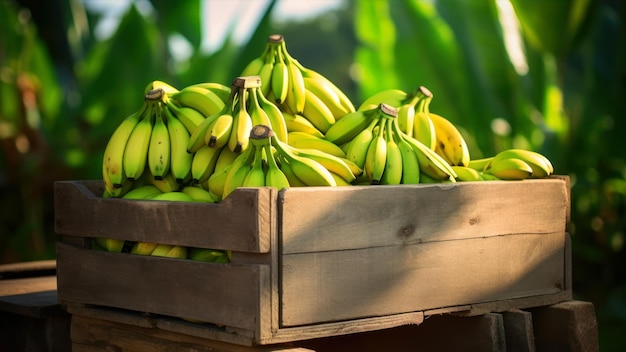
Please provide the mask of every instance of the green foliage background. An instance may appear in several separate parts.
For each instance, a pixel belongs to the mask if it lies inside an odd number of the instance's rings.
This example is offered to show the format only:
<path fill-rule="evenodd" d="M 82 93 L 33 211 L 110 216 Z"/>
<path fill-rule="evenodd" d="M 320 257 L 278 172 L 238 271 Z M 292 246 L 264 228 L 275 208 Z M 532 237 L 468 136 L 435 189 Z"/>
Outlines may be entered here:
<path fill-rule="evenodd" d="M 626 153 L 622 144 L 626 128 L 625 105 L 626 68 L 625 42 L 626 4 L 617 0 L 519 0 L 345 1 L 341 9 L 301 22 L 277 22 L 273 17 L 277 1 L 271 1 L 248 42 L 238 46 L 230 35 L 219 49 L 209 53 L 202 50 L 202 1 L 136 1 L 122 17 L 115 34 L 103 41 L 93 35 L 101 15 L 88 11 L 79 0 L 62 3 L 1 0 L 0 5 L 0 179 L 0 263 L 55 258 L 52 183 L 57 180 L 101 178 L 100 165 L 104 145 L 119 121 L 142 105 L 144 86 L 159 78 L 179 88 L 205 80 L 229 84 L 249 60 L 260 54 L 270 33 L 284 33 L 290 54 L 331 79 L 357 104 L 368 95 L 386 88 L 412 90 L 423 84 L 435 94 L 430 110 L 446 116 L 463 130 L 474 158 L 492 155 L 503 148 L 518 147 L 539 151 L 551 159 L 558 174 L 571 176 L 571 232 L 573 247 L 573 283 L 575 297 L 594 302 L 598 315 L 601 351 L 624 350 L 626 342 L 619 334 L 626 326 L 626 263 L 624 245 L 626 233 Z M 502 13 L 508 8 L 521 29 L 521 56 L 511 56 L 506 44 L 513 42 L 503 30 Z M 192 50 L 188 58 L 178 61 L 170 43 L 171 38 L 183 38 Z"/>

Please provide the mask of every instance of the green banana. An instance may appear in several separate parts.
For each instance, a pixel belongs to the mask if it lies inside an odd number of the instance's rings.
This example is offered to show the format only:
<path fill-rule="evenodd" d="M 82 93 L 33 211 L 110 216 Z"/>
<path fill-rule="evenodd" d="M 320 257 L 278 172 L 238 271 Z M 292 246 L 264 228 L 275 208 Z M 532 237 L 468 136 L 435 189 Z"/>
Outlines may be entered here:
<path fill-rule="evenodd" d="M 164 113 L 159 107 L 156 112 L 154 123 L 152 129 L 148 150 L 148 166 L 152 175 L 157 179 L 162 179 L 170 170 L 171 153 L 170 140 L 170 135 L 166 123 Z"/>
<path fill-rule="evenodd" d="M 187 148 L 190 138 L 189 132 L 185 126 L 168 108 L 164 110 L 170 141 L 170 173 L 177 182 L 181 184 L 188 178 L 191 172 L 192 158 L 192 154 L 187 152 Z"/>
<path fill-rule="evenodd" d="M 143 115 L 142 120 L 138 122 L 133 129 L 124 150 L 123 163 L 124 174 L 128 180 L 133 181 L 139 178 L 142 174 L 146 166 L 154 116 L 155 103 L 151 103 L 147 113 Z"/>

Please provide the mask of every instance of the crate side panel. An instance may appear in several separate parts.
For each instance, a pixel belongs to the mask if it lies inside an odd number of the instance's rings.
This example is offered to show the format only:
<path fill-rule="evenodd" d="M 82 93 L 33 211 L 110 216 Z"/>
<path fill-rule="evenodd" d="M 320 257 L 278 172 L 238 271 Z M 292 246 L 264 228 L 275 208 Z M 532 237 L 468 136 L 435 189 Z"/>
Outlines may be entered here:
<path fill-rule="evenodd" d="M 55 229 L 57 234 L 90 237 L 104 237 L 136 241 L 142 241 L 198 247 L 268 253 L 269 247 L 271 206 L 274 206 L 275 190 L 270 188 L 236 190 L 225 200 L 217 204 L 201 203 L 114 199 L 105 199 L 93 193 L 95 181 L 57 181 L 55 185 Z"/>
<path fill-rule="evenodd" d="M 284 255 L 282 266 L 282 298 L 281 302 L 282 326 L 293 326 L 374 316 L 380 316 L 528 296 L 558 293 L 564 289 L 564 254 L 564 233 L 526 234 L 423 243 L 400 246 L 390 246 L 353 250 Z"/>
<path fill-rule="evenodd" d="M 59 300 L 133 310 L 204 321 L 252 330 L 256 329 L 258 320 L 260 289 L 266 290 L 269 279 L 261 276 L 269 274 L 269 270 L 256 265 L 218 264 L 168 258 L 112 253 L 83 249 L 57 242 L 57 275 Z"/>
<path fill-rule="evenodd" d="M 362 248 L 433 241 L 492 236 L 519 233 L 549 233 L 565 231 L 565 219 L 569 201 L 564 181 L 559 179 L 543 179 L 514 182 L 496 181 L 452 184 L 348 187 L 331 188 L 325 187 L 293 188 L 282 193 L 280 231 L 283 254 Z"/>

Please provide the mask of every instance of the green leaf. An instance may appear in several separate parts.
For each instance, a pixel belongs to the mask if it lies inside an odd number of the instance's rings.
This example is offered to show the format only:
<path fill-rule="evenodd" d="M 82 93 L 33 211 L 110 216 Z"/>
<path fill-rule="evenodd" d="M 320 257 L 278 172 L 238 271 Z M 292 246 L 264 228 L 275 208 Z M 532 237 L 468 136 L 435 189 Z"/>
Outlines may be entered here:
<path fill-rule="evenodd" d="M 198 0 L 172 1 L 166 0 L 150 0 L 158 13 L 158 22 L 164 30 L 165 34 L 179 33 L 187 39 L 194 48 L 194 50 L 199 50 L 202 42 L 202 2 Z"/>

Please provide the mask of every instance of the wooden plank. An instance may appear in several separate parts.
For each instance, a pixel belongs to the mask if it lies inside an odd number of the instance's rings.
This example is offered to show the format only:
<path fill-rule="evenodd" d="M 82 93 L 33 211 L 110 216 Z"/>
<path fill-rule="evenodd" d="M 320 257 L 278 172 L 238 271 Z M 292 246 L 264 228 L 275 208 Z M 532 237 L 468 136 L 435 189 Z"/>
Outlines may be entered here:
<path fill-rule="evenodd" d="M 75 352 L 86 351 L 106 351 L 117 350 L 142 352 L 147 351 L 157 352 L 161 351 L 218 352 L 312 352 L 308 349 L 289 345 L 259 346 L 244 346 L 175 333 L 154 328 L 139 327 L 75 315 L 72 320 L 71 336 L 73 345 L 71 350 Z"/>
<path fill-rule="evenodd" d="M 446 307 L 537 295 L 558 294 L 564 289 L 563 261 L 564 233 L 548 234 L 524 234 L 394 246 L 378 247 L 356 250 L 285 255 L 281 266 L 282 274 L 281 326 L 285 327 L 375 316 L 380 316 Z"/>
<path fill-rule="evenodd" d="M 54 183 L 55 213 L 55 230 L 57 234 L 90 237 L 104 237 L 137 241 L 144 241 L 207 248 L 225 249 L 259 253 L 269 253 L 269 248 L 271 200 L 276 197 L 276 190 L 272 188 L 249 188 L 236 190 L 225 200 L 217 204 L 139 200 L 107 199 L 101 197 L 90 189 L 95 181 L 58 181 Z"/>
<path fill-rule="evenodd" d="M 533 352 L 537 349 L 535 348 L 534 335 L 532 321 L 532 315 L 528 312 L 517 309 L 513 309 L 500 313 L 502 314 L 504 326 L 507 352 Z"/>
<path fill-rule="evenodd" d="M 55 275 L 56 267 L 56 260 L 40 260 L 14 263 L 0 264 L 0 280 L 4 280 L 10 278 L 15 278 L 39 276 Z"/>
<path fill-rule="evenodd" d="M 463 239 L 523 233 L 552 233 L 565 231 L 565 220 L 569 205 L 568 191 L 562 179 L 542 179 L 514 182 L 502 181 L 448 184 L 386 186 L 377 187 L 361 186 L 333 188 L 319 187 L 293 188 L 279 194 L 279 201 L 282 221 L 280 231 L 283 254 L 328 251 L 408 244 L 442 240 Z"/>
<path fill-rule="evenodd" d="M 534 308 L 528 310 L 532 315 L 536 347 L 538 351 L 548 351 L 591 352 L 599 350 L 598 331 L 598 327 L 593 303 L 581 301 L 573 300 L 555 304 L 550 306 Z"/>
<path fill-rule="evenodd" d="M 186 260 L 94 251 L 70 246 L 62 243 L 57 243 L 58 296 L 60 300 L 114 307 L 210 322 L 253 330 L 257 328 L 257 321 L 259 314 L 259 300 L 264 292 L 269 291 L 269 266 L 263 265 L 218 264 Z"/>

